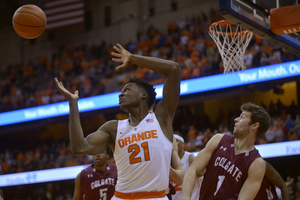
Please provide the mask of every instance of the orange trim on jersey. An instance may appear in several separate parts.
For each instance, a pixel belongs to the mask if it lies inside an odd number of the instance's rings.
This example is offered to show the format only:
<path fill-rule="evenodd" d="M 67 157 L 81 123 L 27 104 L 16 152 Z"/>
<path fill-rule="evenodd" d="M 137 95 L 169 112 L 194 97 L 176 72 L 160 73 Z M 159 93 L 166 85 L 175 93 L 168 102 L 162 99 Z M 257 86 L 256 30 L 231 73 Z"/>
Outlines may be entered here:
<path fill-rule="evenodd" d="M 118 198 L 125 199 L 145 199 L 156 198 L 160 198 L 165 197 L 165 191 L 151 192 L 144 192 L 128 193 L 124 193 L 116 191 L 115 191 L 114 195 Z"/>

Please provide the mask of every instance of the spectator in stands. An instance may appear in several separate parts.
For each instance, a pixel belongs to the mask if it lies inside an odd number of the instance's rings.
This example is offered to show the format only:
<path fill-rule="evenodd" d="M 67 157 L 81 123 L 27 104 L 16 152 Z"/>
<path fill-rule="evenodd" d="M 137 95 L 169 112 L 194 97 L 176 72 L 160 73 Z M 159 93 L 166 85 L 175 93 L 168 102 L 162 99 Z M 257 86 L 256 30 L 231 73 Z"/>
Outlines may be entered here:
<path fill-rule="evenodd" d="M 203 131 L 199 131 L 197 136 L 196 139 L 195 145 L 196 147 L 196 151 L 200 151 L 205 145 L 204 142 L 204 138 Z"/>
<path fill-rule="evenodd" d="M 0 200 L 4 200 L 4 195 L 2 190 L 0 188 Z"/>
<path fill-rule="evenodd" d="M 267 132 L 266 131 L 265 136 L 267 143 L 271 143 L 275 142 L 276 138 L 276 136 L 272 126 L 271 126 Z"/>
<path fill-rule="evenodd" d="M 288 185 L 289 191 L 290 199 L 295 199 L 297 191 L 297 185 L 295 184 L 294 179 L 292 176 L 289 181 L 287 187 Z"/>
<path fill-rule="evenodd" d="M 232 135 L 232 133 L 228 128 L 226 125 L 223 130 L 223 134 Z"/>
<path fill-rule="evenodd" d="M 299 199 L 300 197 L 300 176 L 298 176 L 297 179 L 297 184 L 296 182 L 297 188 L 297 195 L 296 195 Z"/>

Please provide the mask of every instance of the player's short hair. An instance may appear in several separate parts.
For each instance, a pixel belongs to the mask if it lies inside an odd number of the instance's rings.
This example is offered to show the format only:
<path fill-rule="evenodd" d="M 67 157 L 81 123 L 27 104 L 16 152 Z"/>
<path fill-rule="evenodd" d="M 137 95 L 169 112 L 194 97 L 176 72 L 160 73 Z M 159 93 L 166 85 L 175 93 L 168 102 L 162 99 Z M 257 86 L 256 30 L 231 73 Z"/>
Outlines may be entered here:
<path fill-rule="evenodd" d="M 0 196 L 3 197 L 4 197 L 3 194 L 3 192 L 0 188 Z"/>
<path fill-rule="evenodd" d="M 148 99 L 147 102 L 148 108 L 152 108 L 151 107 L 154 103 L 156 99 L 156 94 L 155 89 L 152 84 L 137 77 L 130 77 L 129 81 L 126 83 L 134 83 L 140 86 L 145 89 L 148 95 Z"/>
<path fill-rule="evenodd" d="M 256 134 L 256 138 L 263 134 L 269 129 L 270 125 L 270 116 L 268 112 L 262 107 L 249 102 L 242 104 L 241 109 L 243 111 L 247 111 L 251 113 L 251 118 L 250 125 L 251 125 L 257 122 L 261 125 L 259 127 L 257 130 Z"/>

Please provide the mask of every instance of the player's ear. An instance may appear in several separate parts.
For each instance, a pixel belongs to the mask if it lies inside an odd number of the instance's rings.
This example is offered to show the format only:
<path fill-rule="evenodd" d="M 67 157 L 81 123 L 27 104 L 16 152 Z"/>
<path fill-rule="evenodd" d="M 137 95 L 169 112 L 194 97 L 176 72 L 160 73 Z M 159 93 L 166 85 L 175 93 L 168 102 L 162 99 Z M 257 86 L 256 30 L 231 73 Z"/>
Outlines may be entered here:
<path fill-rule="evenodd" d="M 147 94 L 146 93 L 142 93 L 141 96 L 141 97 L 143 100 L 147 98 Z"/>
<path fill-rule="evenodd" d="M 256 129 L 258 129 L 260 125 L 260 124 L 261 123 L 257 122 L 253 124 L 252 123 L 251 128 Z"/>

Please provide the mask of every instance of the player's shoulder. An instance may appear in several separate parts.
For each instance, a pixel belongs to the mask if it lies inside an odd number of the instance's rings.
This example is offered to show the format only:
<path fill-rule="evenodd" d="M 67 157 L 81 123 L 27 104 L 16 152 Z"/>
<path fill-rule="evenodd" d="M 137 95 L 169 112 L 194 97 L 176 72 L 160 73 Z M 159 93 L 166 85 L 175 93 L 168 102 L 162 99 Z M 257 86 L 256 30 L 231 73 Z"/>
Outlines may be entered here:
<path fill-rule="evenodd" d="M 262 157 L 259 157 L 257 158 L 253 161 L 251 165 L 254 165 L 256 167 L 261 167 L 266 168 L 266 163 L 263 159 Z"/>
<path fill-rule="evenodd" d="M 218 134 L 220 133 L 216 134 L 208 141 L 208 142 L 205 148 L 206 149 L 212 150 L 212 151 L 217 148 L 217 147 L 224 136 L 224 134 Z"/>
<path fill-rule="evenodd" d="M 107 163 L 110 168 L 117 169 L 116 164 L 114 163 L 108 162 L 110 163 Z"/>
<path fill-rule="evenodd" d="M 118 121 L 120 120 L 110 120 L 106 122 L 98 129 L 106 132 L 115 132 L 117 131 Z"/>
<path fill-rule="evenodd" d="M 118 124 L 118 123 L 120 120 L 113 119 L 115 120 L 110 120 L 104 123 L 104 125 L 109 126 L 113 126 L 117 124 Z"/>
<path fill-rule="evenodd" d="M 187 154 L 188 158 L 194 158 L 195 157 L 193 153 L 191 152 L 185 151 L 185 154 Z"/>
<path fill-rule="evenodd" d="M 80 172 L 82 173 L 85 173 L 93 170 L 94 169 L 93 165 L 90 165 L 88 166 L 84 169 Z"/>
<path fill-rule="evenodd" d="M 191 164 L 195 159 L 195 155 L 193 153 L 189 153 L 188 157 L 189 163 L 190 166 Z"/>
<path fill-rule="evenodd" d="M 76 177 L 76 179 L 79 179 L 79 181 L 82 173 L 82 171 L 78 173 Z"/>
<path fill-rule="evenodd" d="M 214 135 L 213 136 L 210 140 L 210 141 L 218 144 L 225 135 L 226 138 L 225 134 L 218 133 Z"/>
<path fill-rule="evenodd" d="M 262 174 L 260 175 L 264 176 L 266 169 L 266 164 L 264 160 L 262 159 L 264 158 L 259 157 L 255 159 L 251 164 L 249 168 L 248 174 Z"/>

